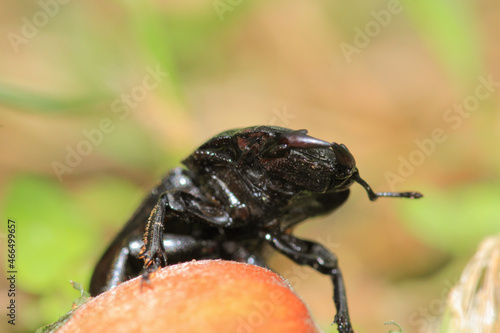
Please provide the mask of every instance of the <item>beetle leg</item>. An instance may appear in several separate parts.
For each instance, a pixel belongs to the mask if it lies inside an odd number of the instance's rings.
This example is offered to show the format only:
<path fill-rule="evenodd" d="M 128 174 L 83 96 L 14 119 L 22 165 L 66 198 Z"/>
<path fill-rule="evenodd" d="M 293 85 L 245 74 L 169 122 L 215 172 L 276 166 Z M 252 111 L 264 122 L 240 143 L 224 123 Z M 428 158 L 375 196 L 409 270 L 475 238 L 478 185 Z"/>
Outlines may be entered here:
<path fill-rule="evenodd" d="M 125 246 L 120 248 L 113 258 L 111 258 L 109 269 L 110 270 L 99 275 L 94 272 L 90 286 L 90 294 L 93 296 L 97 295 L 106 290 L 110 289 L 115 286 L 121 283 L 127 279 L 126 274 L 126 265 L 130 254 L 130 250 L 128 246 Z"/>
<path fill-rule="evenodd" d="M 221 249 L 222 247 L 221 259 L 229 260 L 246 263 L 266 268 L 269 268 L 265 260 L 266 254 L 261 250 L 256 250 L 251 248 L 247 248 L 245 245 L 240 245 L 233 241 L 229 242 L 222 243 Z"/>
<path fill-rule="evenodd" d="M 120 248 L 112 259 L 106 275 L 93 277 L 90 289 L 91 296 L 95 296 L 118 285 L 139 273 L 142 265 L 138 257 L 143 244 L 142 237 L 138 235 L 135 237 L 130 237 L 127 242 L 120 245 Z M 169 264 L 174 264 L 195 259 L 219 258 L 220 256 L 217 242 L 213 240 L 196 239 L 190 235 L 167 234 L 163 234 L 163 247 L 166 251 L 166 255 L 169 259 Z M 146 281 L 153 268 L 153 263 L 142 275 L 146 277 Z"/>
<path fill-rule="evenodd" d="M 285 234 L 281 232 L 273 232 L 265 235 L 265 237 L 276 250 L 288 257 L 297 264 L 310 266 L 320 273 L 331 276 L 334 289 L 333 297 L 337 312 L 334 321 L 338 326 L 339 333 L 351 333 L 353 332 L 349 316 L 345 288 L 342 274 L 338 266 L 338 260 L 336 256 L 323 246 L 317 243 L 297 238 L 290 234 Z"/>
<path fill-rule="evenodd" d="M 225 227 L 231 224 L 232 220 L 229 215 L 221 206 L 217 205 L 213 202 L 185 191 L 178 191 L 168 191 L 161 194 L 157 203 L 152 211 L 147 224 L 143 239 L 144 244 L 138 256 L 140 259 L 144 259 L 144 272 L 143 277 L 147 278 L 151 272 L 167 264 L 166 252 L 162 241 L 165 223 L 168 227 L 168 222 L 164 221 L 170 218 L 181 218 L 187 221 L 191 219 L 198 219 L 215 226 Z"/>
<path fill-rule="evenodd" d="M 166 257 L 162 242 L 164 226 L 163 225 L 163 221 L 165 216 L 167 201 L 167 196 L 162 195 L 152 211 L 147 224 L 143 239 L 144 244 L 139 254 L 139 258 L 144 260 L 144 267 L 146 272 L 149 271 L 149 267 L 153 264 L 153 270 L 159 268 L 161 264 L 166 265 Z"/>

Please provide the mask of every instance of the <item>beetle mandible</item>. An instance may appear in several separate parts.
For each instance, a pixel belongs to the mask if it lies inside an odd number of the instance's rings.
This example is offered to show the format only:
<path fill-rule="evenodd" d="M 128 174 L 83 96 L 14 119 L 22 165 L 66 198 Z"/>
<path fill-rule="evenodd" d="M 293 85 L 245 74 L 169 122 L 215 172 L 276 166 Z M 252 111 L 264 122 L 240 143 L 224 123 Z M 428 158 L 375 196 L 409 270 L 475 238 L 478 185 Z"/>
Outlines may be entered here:
<path fill-rule="evenodd" d="M 347 303 L 344 283 L 336 256 L 323 246 L 313 241 L 300 239 L 292 235 L 291 231 L 296 224 L 310 217 L 327 214 L 342 205 L 348 197 L 351 185 L 355 182 L 365 188 L 371 201 L 381 197 L 421 198 L 421 194 L 417 192 L 389 192 L 375 193 L 360 176 L 353 157 L 344 144 L 331 143 L 309 136 L 306 130 L 293 130 L 272 126 L 257 126 L 226 131 L 215 136 L 202 145 L 182 162 L 187 168 L 174 168 L 152 190 L 108 248 L 96 266 L 91 280 L 90 293 L 96 295 L 140 274 L 146 281 L 149 274 L 162 266 L 198 259 L 225 259 L 265 266 L 268 245 L 298 264 L 307 265 L 331 278 L 333 285 L 333 298 L 337 312 L 334 319 L 340 333 L 352 332 Z"/>

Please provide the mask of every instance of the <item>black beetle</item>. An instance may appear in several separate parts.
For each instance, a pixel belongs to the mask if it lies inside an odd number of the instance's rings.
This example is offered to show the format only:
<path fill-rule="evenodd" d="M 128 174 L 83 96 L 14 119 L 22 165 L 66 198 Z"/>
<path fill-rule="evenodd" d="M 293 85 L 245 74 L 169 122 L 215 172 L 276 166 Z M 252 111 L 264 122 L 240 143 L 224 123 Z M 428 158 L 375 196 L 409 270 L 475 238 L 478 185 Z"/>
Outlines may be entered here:
<path fill-rule="evenodd" d="M 294 130 L 271 126 L 257 126 L 226 131 L 214 137 L 200 147 L 183 161 L 187 169 L 177 168 L 168 173 L 147 197 L 109 247 L 97 265 L 91 280 L 90 293 L 96 295 L 140 274 L 147 280 L 148 274 L 161 266 L 170 265 L 195 259 L 221 258 L 265 266 L 266 243 L 298 264 L 310 266 L 319 272 L 330 276 L 334 289 L 333 297 L 337 312 L 334 320 L 340 333 L 352 332 L 343 280 L 336 256 L 323 246 L 315 242 L 294 237 L 291 232 L 296 224 L 308 218 L 329 213 L 344 203 L 349 196 L 349 188 L 355 181 L 364 187 L 372 201 L 381 196 L 416 198 L 423 197 L 419 192 L 386 193 L 375 193 L 360 176 L 353 156 L 343 144 L 331 143 L 308 136 L 306 130 Z"/>

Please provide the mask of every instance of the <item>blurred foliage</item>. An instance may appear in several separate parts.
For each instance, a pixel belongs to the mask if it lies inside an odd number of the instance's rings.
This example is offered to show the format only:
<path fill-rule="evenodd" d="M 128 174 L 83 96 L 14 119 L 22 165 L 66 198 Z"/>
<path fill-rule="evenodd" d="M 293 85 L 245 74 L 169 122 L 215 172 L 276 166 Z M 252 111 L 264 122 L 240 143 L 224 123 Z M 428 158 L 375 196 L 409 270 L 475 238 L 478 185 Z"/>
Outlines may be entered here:
<path fill-rule="evenodd" d="M 65 99 L 67 98 L 54 98 L 31 92 L 21 88 L 15 88 L 6 84 L 0 84 L 0 100 L 3 104 L 19 110 L 43 114 L 49 114 L 68 113 L 69 110 L 74 114 L 88 114 L 92 109 L 88 107 L 100 99 L 98 96 L 91 96 L 79 98 Z"/>
<path fill-rule="evenodd" d="M 500 290 L 500 234 L 486 238 L 482 241 L 476 252 L 464 269 L 459 280 L 450 292 L 447 302 L 439 332 L 446 333 L 462 332 L 467 333 L 471 332 L 494 333 L 500 330 L 499 304 L 498 297 Z"/>
<path fill-rule="evenodd" d="M 482 183 L 464 184 L 460 187 L 444 190 L 430 187 L 421 189 L 423 193 L 432 193 L 422 205 L 410 205 L 404 206 L 404 219 L 413 232 L 434 247 L 455 255 L 470 255 L 481 240 L 488 236 L 500 232 L 498 202 L 500 202 L 500 194 L 498 190 L 500 183 Z"/>
<path fill-rule="evenodd" d="M 425 41 L 429 43 L 442 61 L 444 68 L 449 72 L 452 79 L 460 86 L 456 87 L 466 92 L 470 91 L 471 85 L 475 84 L 477 76 L 484 72 L 480 51 L 480 40 L 477 30 L 477 23 L 474 14 L 474 3 L 466 1 L 443 1 L 423 0 L 417 1 L 405 0 L 401 2 L 408 7 L 408 14 L 413 19 L 418 30 L 421 34 Z"/>
<path fill-rule="evenodd" d="M 55 320 L 70 309 L 74 294 L 67 281 L 89 281 L 94 264 L 152 184 L 205 138 L 229 127 L 269 123 L 297 128 L 315 128 L 310 134 L 346 142 L 371 179 L 383 179 L 384 168 L 395 170 L 398 154 L 409 155 L 414 139 L 428 136 L 434 128 L 443 127 L 442 112 L 473 93 L 479 77 L 496 73 L 488 60 L 497 58 L 499 47 L 493 44 L 498 27 L 485 24 L 498 7 L 487 1 L 401 1 L 402 11 L 347 65 L 338 45 L 343 41 L 352 43 L 356 30 L 374 20 L 372 12 L 387 9 L 388 2 L 337 2 L 333 1 L 247 2 L 232 6 L 221 15 L 211 2 L 112 1 L 61 4 L 57 15 L 16 53 L 7 43 L 0 53 L 0 135 L 11 129 L 0 141 L 3 161 L 0 171 L 2 217 L 17 220 L 20 305 L 18 332 L 28 332 Z M 330 220 L 310 225 L 311 235 L 333 234 L 342 241 L 343 271 L 360 273 L 348 286 L 349 299 L 362 310 L 353 319 L 358 332 L 373 331 L 369 324 L 378 323 L 379 330 L 384 330 L 381 310 L 392 311 L 405 332 L 421 331 L 418 326 L 407 324 L 408 313 L 427 303 L 443 290 L 443 279 L 458 275 L 461 263 L 465 261 L 483 237 L 499 231 L 498 216 L 500 158 L 496 152 L 499 137 L 498 98 L 481 101 L 480 108 L 455 131 L 446 130 L 449 138 L 411 175 L 407 190 L 420 190 L 426 197 L 417 203 L 377 203 L 377 209 L 355 203 L 334 215 L 342 221 L 331 226 Z M 50 163 L 65 161 L 68 147 L 74 148 L 85 139 L 81 130 L 97 129 L 102 118 L 110 118 L 114 128 L 60 183 Z M 141 84 L 149 66 L 169 73 L 154 91 L 122 119 L 113 109 L 112 104 Z M 29 19 L 41 8 L 35 3 L 11 3 L 3 9 L 2 34 L 20 31 L 23 16 Z M 312 308 L 324 330 L 334 332 L 331 322 L 333 307 L 325 291 L 312 282 Z M 419 279 L 413 271 L 397 272 L 407 280 L 388 286 L 392 271 L 419 265 L 434 276 Z M 447 267 L 434 267 L 428 257 L 445 254 L 457 259 Z M 361 250 L 367 258 L 381 249 L 386 242 L 389 250 L 380 254 L 375 263 L 362 261 Z M 279 118 L 274 110 L 287 109 L 294 118 Z M 384 295 L 406 293 L 396 301 Z M 354 248 L 360 248 L 360 259 L 351 254 Z M 372 286 L 370 301 L 365 296 L 367 286 Z"/>
<path fill-rule="evenodd" d="M 16 235 L 18 247 L 17 268 L 23 274 L 18 275 L 19 288 L 25 292 L 38 296 L 37 302 L 40 306 L 37 311 L 32 312 L 30 318 L 22 324 L 40 325 L 40 323 L 55 321 L 54 315 L 66 313 L 71 304 L 67 302 L 75 296 L 68 283 L 70 279 L 88 282 L 95 260 L 103 246 L 96 250 L 96 240 L 108 238 L 102 226 L 113 222 L 122 224 L 131 212 L 122 208 L 137 206 L 137 190 L 129 182 L 115 178 L 95 179 L 70 192 L 57 181 L 33 175 L 22 175 L 12 179 L 5 189 L 4 216 L 16 221 L 18 226 Z M 29 251 L 24 252 L 19 244 L 29 244 Z"/>
<path fill-rule="evenodd" d="M 35 333 L 46 333 L 55 332 L 67 322 L 78 308 L 87 302 L 91 298 L 90 295 L 81 284 L 77 282 L 71 281 L 71 285 L 72 285 L 74 289 L 80 292 L 80 297 L 76 299 L 73 303 L 71 310 L 59 318 L 57 322 L 43 326 L 36 330 Z"/>

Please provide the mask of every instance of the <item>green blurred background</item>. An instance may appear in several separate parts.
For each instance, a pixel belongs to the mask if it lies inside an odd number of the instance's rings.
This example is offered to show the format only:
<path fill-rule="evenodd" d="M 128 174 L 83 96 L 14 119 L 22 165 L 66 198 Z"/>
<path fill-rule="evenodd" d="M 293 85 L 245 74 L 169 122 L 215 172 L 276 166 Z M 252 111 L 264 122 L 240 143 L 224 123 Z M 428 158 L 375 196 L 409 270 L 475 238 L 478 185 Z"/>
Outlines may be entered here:
<path fill-rule="evenodd" d="M 16 221 L 18 286 L 16 327 L 7 324 L 3 310 L 0 331 L 29 332 L 67 312 L 79 294 L 70 286 L 69 279 L 88 285 L 92 269 L 105 248 L 159 177 L 211 136 L 226 129 L 262 124 L 308 129 L 313 136 L 346 144 L 356 158 L 363 177 L 376 190 L 420 190 L 426 197 L 418 201 L 383 199 L 371 204 L 361 186 L 353 186 L 351 198 L 337 213 L 302 224 L 295 233 L 306 238 L 316 238 L 338 254 L 346 282 L 352 320 L 357 332 L 386 332 L 393 328 L 382 324 L 393 319 L 408 332 L 428 332 L 441 313 L 447 292 L 483 237 L 500 232 L 499 208 L 499 83 L 484 86 L 483 81 L 500 82 L 499 56 L 500 2 L 491 0 L 470 1 L 328 1 L 324 0 L 260 1 L 225 0 L 205 1 L 44 1 L 2 1 L 0 23 L 0 149 L 1 269 L 5 273 L 7 217 Z M 288 260 L 276 255 L 270 265 L 290 279 L 325 332 L 335 332 L 331 324 L 334 312 L 329 279 L 309 269 L 296 270 Z M 0 279 L 0 300 L 3 308 L 8 303 L 6 279 Z M 67 164 L 68 152 L 79 149 L 84 152 Z M 455 105 L 471 111 L 452 113 Z M 107 131 L 96 134 L 103 121 Z M 94 133 L 92 144 L 84 133 Z M 437 130 L 439 139 L 431 140 Z"/>

